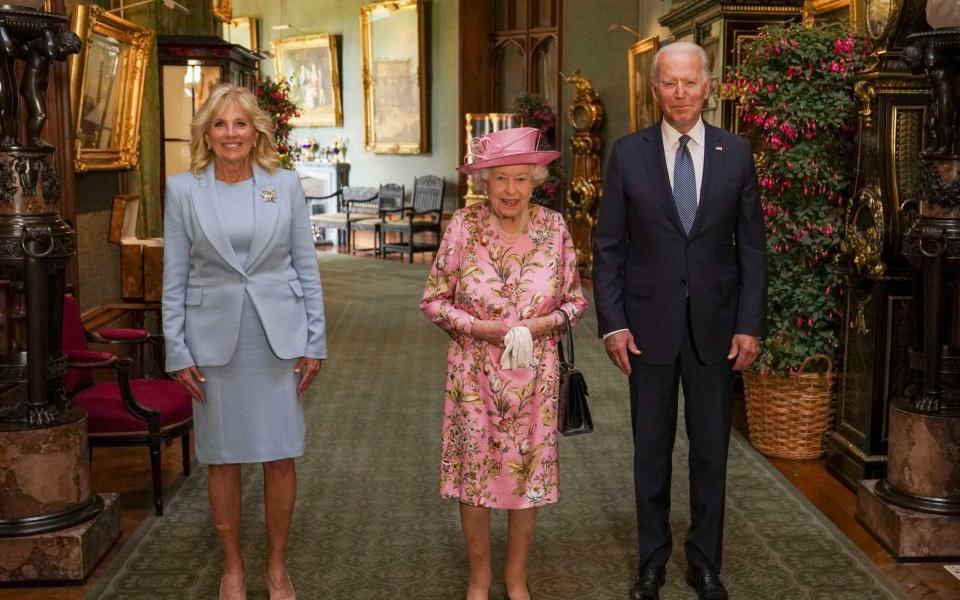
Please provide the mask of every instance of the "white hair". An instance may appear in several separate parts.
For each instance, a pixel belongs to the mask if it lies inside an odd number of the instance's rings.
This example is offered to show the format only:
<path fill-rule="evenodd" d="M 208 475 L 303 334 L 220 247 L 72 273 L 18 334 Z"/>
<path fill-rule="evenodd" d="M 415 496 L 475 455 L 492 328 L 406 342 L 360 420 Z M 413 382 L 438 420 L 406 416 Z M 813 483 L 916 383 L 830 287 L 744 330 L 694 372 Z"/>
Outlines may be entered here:
<path fill-rule="evenodd" d="M 487 193 L 489 180 L 491 173 L 496 167 L 487 167 L 474 172 L 471 176 L 474 189 L 481 193 Z M 548 167 L 536 164 L 529 164 L 534 188 L 538 187 L 545 182 L 549 174 Z"/>
<path fill-rule="evenodd" d="M 697 55 L 700 60 L 703 80 L 709 82 L 711 78 L 709 59 L 705 50 L 700 46 L 696 44 L 688 42 L 673 42 L 659 49 L 654 56 L 652 61 L 650 74 L 652 83 L 656 84 L 659 80 L 659 61 L 662 56 L 667 55 L 687 53 Z"/>

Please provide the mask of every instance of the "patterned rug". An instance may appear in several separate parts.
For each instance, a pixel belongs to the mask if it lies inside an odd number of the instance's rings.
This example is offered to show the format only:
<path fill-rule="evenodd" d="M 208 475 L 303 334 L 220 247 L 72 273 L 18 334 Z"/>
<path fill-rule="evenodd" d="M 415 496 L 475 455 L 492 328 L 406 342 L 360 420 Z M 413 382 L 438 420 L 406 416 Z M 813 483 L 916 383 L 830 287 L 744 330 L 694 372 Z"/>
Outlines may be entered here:
<path fill-rule="evenodd" d="M 456 504 L 437 498 L 437 475 L 446 335 L 423 318 L 417 305 L 426 273 L 424 266 L 322 254 L 320 264 L 326 297 L 330 357 L 307 403 L 308 451 L 297 465 L 301 485 L 287 563 L 301 600 L 453 600 L 463 598 L 467 569 Z M 635 537 L 629 413 L 625 378 L 616 373 L 595 336 L 595 316 L 591 310 L 576 331 L 578 365 L 588 380 L 596 430 L 592 435 L 561 439 L 561 503 L 542 509 L 529 565 L 529 587 L 538 600 L 623 600 L 635 575 Z M 873 600 L 899 597 L 880 572 L 756 453 L 743 438 L 735 434 L 730 449 L 724 580 L 736 600 Z M 88 598 L 108 600 L 216 599 L 220 559 L 206 499 L 205 469 L 200 467 L 179 487 L 162 518 L 148 518 Z M 252 465 L 244 470 L 244 533 L 249 599 L 267 598 L 261 573 L 266 552 L 261 469 Z M 688 600 L 696 597 L 683 581 L 683 543 L 689 507 L 682 422 L 676 451 L 672 522 L 676 539 L 663 594 L 665 600 Z M 494 580 L 499 583 L 506 532 L 505 513 L 494 514 Z M 504 599 L 504 588 L 495 586 L 491 599 Z"/>

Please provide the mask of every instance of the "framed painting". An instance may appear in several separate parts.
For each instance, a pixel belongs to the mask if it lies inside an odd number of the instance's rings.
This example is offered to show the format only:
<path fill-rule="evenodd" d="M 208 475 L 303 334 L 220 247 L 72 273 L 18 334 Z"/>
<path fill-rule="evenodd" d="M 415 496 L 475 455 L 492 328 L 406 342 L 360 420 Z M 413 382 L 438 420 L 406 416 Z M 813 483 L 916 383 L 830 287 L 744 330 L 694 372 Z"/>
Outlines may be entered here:
<path fill-rule="evenodd" d="M 297 127 L 340 127 L 343 122 L 341 100 L 340 77 L 338 65 L 336 37 L 331 34 L 316 34 L 281 39 L 272 43 L 276 64 L 276 73 L 290 82 L 290 99 L 300 107 L 301 116 L 290 122 Z"/>
<path fill-rule="evenodd" d="M 258 52 L 259 48 L 258 41 L 258 23 L 256 18 L 252 17 L 237 17 L 222 25 L 223 33 L 223 38 L 230 43 L 239 45 L 253 52 Z"/>
<path fill-rule="evenodd" d="M 424 8 L 421 0 L 395 0 L 364 5 L 360 8 L 361 18 L 362 60 L 365 116 L 365 148 L 376 153 L 405 154 L 419 154 L 428 150 L 429 144 L 424 32 Z"/>
<path fill-rule="evenodd" d="M 639 40 L 628 49 L 628 103 L 629 109 L 630 131 L 635 132 L 656 122 L 661 118 L 660 110 L 654 98 L 650 76 L 653 57 L 660 47 L 658 35 Z"/>
<path fill-rule="evenodd" d="M 71 115 L 75 137 L 75 167 L 76 171 L 128 169 L 136 167 L 139 161 L 139 143 L 144 82 L 154 35 L 153 31 L 120 18 L 95 5 L 79 4 L 74 10 L 70 26 L 83 42 L 83 50 L 69 59 L 70 79 Z"/>
<path fill-rule="evenodd" d="M 212 0 L 213 13 L 216 18 L 225 23 L 230 23 L 232 19 L 232 0 Z"/>

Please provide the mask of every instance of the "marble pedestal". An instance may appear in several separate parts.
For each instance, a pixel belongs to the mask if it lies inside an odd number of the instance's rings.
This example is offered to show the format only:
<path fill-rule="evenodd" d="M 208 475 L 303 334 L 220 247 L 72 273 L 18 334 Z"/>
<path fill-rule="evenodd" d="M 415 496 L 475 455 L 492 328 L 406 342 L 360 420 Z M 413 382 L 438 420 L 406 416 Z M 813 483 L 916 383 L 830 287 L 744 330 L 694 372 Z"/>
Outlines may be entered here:
<path fill-rule="evenodd" d="M 7 423 L 0 424 L 0 582 L 78 581 L 84 579 L 120 535 L 118 495 L 98 495 L 91 493 L 86 414 L 81 410 L 71 408 L 64 411 L 51 426 L 39 428 Z"/>
<path fill-rule="evenodd" d="M 100 494 L 104 509 L 96 516 L 75 526 L 53 532 L 21 537 L 9 537 L 0 539 L 0 583 L 29 582 L 79 582 L 86 578 L 120 535 L 119 494 Z"/>
<path fill-rule="evenodd" d="M 960 560 L 960 517 L 936 514 L 908 509 L 886 502 L 875 493 L 875 486 L 881 480 L 863 480 L 858 485 L 856 519 L 899 561 L 938 560 L 943 561 Z"/>

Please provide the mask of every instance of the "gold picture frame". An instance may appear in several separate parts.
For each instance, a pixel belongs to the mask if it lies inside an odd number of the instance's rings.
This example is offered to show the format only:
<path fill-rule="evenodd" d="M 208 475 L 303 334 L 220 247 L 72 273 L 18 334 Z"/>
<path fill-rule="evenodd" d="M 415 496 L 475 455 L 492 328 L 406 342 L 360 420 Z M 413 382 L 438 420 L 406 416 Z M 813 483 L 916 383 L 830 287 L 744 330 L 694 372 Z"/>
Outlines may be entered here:
<path fill-rule="evenodd" d="M 653 95 L 652 84 L 649 80 L 653 57 L 660 48 L 659 36 L 650 36 L 639 41 L 628 48 L 628 98 L 630 131 L 635 132 L 660 120 L 661 116 L 660 109 Z"/>
<path fill-rule="evenodd" d="M 340 127 L 343 123 L 340 77 L 338 64 L 336 35 L 324 33 L 286 38 L 272 42 L 277 76 L 286 79 L 290 85 L 290 98 L 300 109 L 301 116 L 290 122 L 297 127 Z"/>
<path fill-rule="evenodd" d="M 71 115 L 75 137 L 75 171 L 132 169 L 138 165 L 142 104 L 146 71 L 155 34 L 151 30 L 118 17 L 95 5 L 78 4 L 71 17 L 71 28 L 83 42 L 83 50 L 69 59 L 71 102 Z"/>
<path fill-rule="evenodd" d="M 424 6 L 422 0 L 396 0 L 379 2 L 363 5 L 360 9 L 365 125 L 365 149 L 376 153 L 397 154 L 421 154 L 429 149 L 429 121 L 424 32 Z"/>
<path fill-rule="evenodd" d="M 253 52 L 259 52 L 258 37 L 258 20 L 254 17 L 238 17 L 222 24 L 223 34 L 223 38 L 228 42 L 239 45 Z"/>
<path fill-rule="evenodd" d="M 830 15 L 830 13 L 847 9 L 850 26 L 859 32 L 863 32 L 864 28 L 864 21 L 863 17 L 864 9 L 863 5 L 865 0 L 805 0 L 804 11 L 805 17 L 812 16 Z"/>
<path fill-rule="evenodd" d="M 225 23 L 230 23 L 232 20 L 232 0 L 212 0 L 213 13 L 216 18 Z"/>

